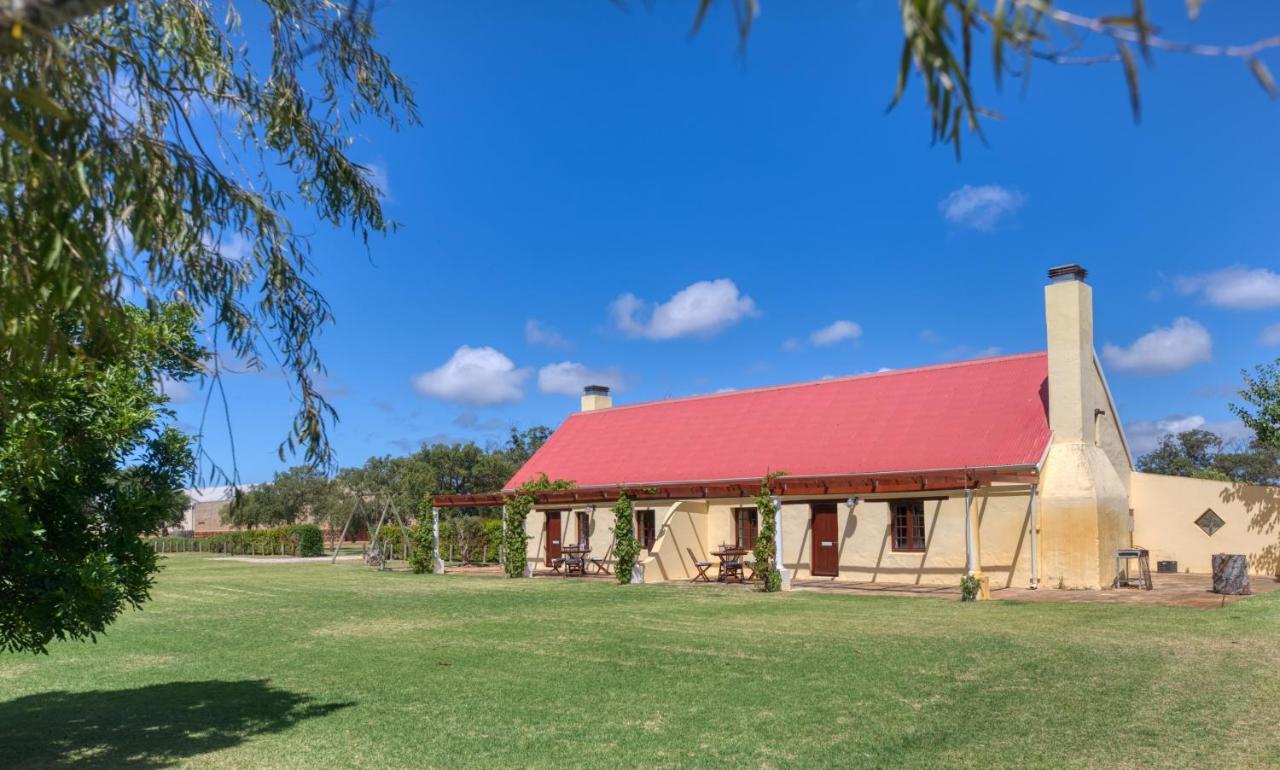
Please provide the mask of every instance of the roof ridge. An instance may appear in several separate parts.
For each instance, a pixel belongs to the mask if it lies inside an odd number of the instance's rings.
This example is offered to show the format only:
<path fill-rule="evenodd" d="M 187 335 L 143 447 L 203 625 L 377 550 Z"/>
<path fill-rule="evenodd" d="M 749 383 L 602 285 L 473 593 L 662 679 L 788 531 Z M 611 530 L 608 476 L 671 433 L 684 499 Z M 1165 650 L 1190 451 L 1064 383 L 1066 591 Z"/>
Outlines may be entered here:
<path fill-rule="evenodd" d="M 701 394 L 627 404 L 598 410 L 571 413 L 565 420 L 588 415 L 615 413 L 619 411 L 683 402 L 703 400 L 832 384 L 862 379 L 868 379 L 979 365 L 984 365 L 1045 356 L 1048 351 L 1041 350 L 1007 355 L 947 362 L 922 366 L 873 372 L 774 385 L 730 391 Z"/>

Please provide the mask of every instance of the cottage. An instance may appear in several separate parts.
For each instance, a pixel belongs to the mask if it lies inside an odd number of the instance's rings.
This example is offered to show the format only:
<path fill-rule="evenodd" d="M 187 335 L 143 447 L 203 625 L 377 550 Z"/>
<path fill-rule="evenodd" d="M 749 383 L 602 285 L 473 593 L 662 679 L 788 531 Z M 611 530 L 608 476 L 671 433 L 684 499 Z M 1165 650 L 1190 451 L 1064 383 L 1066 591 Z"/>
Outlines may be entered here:
<path fill-rule="evenodd" d="M 638 572 L 644 582 L 693 579 L 721 545 L 751 548 L 760 526 L 753 499 L 764 478 L 782 472 L 772 483 L 784 586 L 795 580 L 835 580 L 954 585 L 968 573 L 985 585 L 1105 588 L 1116 578 L 1116 550 L 1136 543 L 1150 549 L 1154 560 L 1177 560 L 1185 570 L 1208 571 L 1210 553 L 1225 550 L 1248 553 L 1253 571 L 1276 572 L 1274 534 L 1257 522 L 1280 510 L 1279 490 L 1136 473 L 1116 407 L 1093 346 L 1092 292 L 1078 264 L 1052 268 L 1045 291 L 1047 346 L 1045 351 L 789 385 L 614 407 L 607 387 L 587 387 L 580 412 L 571 415 L 506 486 L 504 495 L 541 476 L 574 481 L 574 490 L 542 493 L 526 521 L 531 571 L 556 564 L 570 542 L 607 561 L 612 553 L 612 515 L 607 505 L 624 488 L 636 499 L 635 529 L 642 548 Z M 1204 526 L 1208 509 L 1220 524 Z"/>

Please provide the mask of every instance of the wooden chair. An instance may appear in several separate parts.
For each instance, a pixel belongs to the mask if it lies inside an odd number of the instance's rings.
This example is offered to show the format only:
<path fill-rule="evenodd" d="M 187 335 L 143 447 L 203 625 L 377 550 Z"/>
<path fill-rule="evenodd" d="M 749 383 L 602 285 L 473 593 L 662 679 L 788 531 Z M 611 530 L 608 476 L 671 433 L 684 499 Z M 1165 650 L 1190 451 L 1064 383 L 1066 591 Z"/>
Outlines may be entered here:
<path fill-rule="evenodd" d="M 548 564 L 553 574 L 559 574 L 564 561 L 563 557 L 559 557 L 549 561 Z"/>
<path fill-rule="evenodd" d="M 698 574 L 693 578 L 691 582 L 711 582 L 706 570 L 713 566 L 713 561 L 699 560 L 694 554 L 690 547 L 685 547 L 691 559 L 693 564 L 698 569 Z"/>
<path fill-rule="evenodd" d="M 612 540 L 603 557 L 592 557 L 588 560 L 595 569 L 595 574 L 612 574 L 608 566 L 608 561 L 611 557 L 614 546 L 614 542 Z"/>
<path fill-rule="evenodd" d="M 757 580 L 756 564 L 755 559 L 745 560 L 742 563 L 744 568 L 750 573 L 746 575 L 746 580 L 753 581 Z"/>

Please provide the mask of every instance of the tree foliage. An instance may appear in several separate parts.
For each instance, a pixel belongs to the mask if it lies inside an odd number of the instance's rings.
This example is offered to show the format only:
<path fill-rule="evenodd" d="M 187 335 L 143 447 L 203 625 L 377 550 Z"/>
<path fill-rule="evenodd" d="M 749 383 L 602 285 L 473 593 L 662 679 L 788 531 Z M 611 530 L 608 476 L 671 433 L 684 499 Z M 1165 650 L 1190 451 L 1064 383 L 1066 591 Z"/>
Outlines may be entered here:
<path fill-rule="evenodd" d="M 178 521 L 187 503 L 183 490 L 194 461 L 189 439 L 173 427 L 166 397 L 153 386 L 161 377 L 180 382 L 194 377 L 201 351 L 195 342 L 193 312 L 182 305 L 165 305 L 146 310 L 130 306 L 105 327 L 87 328 L 76 323 L 74 314 L 59 318 L 58 336 L 86 356 L 74 374 L 25 368 L 7 371 L 0 395 L 4 418 L 0 421 L 0 649 L 43 652 L 52 639 L 94 639 L 127 606 L 138 606 L 146 599 L 157 564 L 152 548 L 139 537 Z M 113 343 L 123 337 L 133 342 L 123 350 Z"/>
<path fill-rule="evenodd" d="M 1129 106 L 1136 121 L 1141 115 L 1139 60 L 1151 65 L 1154 51 L 1239 60 L 1242 74 L 1255 80 L 1268 96 L 1276 98 L 1280 92 L 1261 54 L 1280 46 L 1280 36 L 1275 35 L 1236 45 L 1210 45 L 1170 39 L 1159 35 L 1159 25 L 1143 0 L 1111 0 L 1112 12 L 1093 15 L 1078 12 L 1082 0 L 898 0 L 903 36 L 903 42 L 890 110 L 902 100 L 912 80 L 919 80 L 931 121 L 932 140 L 952 145 L 958 158 L 965 133 L 982 138 L 984 120 L 1001 116 L 984 106 L 974 72 L 978 58 L 986 55 L 997 90 L 1007 77 L 1017 77 L 1029 83 L 1033 62 L 1116 67 L 1129 92 Z M 760 0 L 729 0 L 740 44 L 745 48 L 760 13 Z M 692 31 L 698 32 L 717 0 L 699 0 Z M 1185 0 L 1185 12 L 1192 21 L 1198 18 L 1204 0 Z M 1155 6 L 1169 14 L 1169 3 Z"/>
<path fill-rule="evenodd" d="M 1239 394 L 1244 403 L 1231 405 L 1231 410 L 1249 428 L 1253 430 L 1259 442 L 1275 450 L 1280 451 L 1280 359 L 1275 363 L 1259 366 L 1252 373 L 1244 372 L 1245 387 Z"/>
<path fill-rule="evenodd" d="M 1230 444 L 1213 432 L 1200 428 L 1162 437 L 1159 446 L 1151 452 L 1139 458 L 1135 464 L 1138 470 L 1150 473 L 1264 485 L 1280 483 L 1280 450 L 1257 441 L 1236 445 Z"/>
<path fill-rule="evenodd" d="M 364 120 L 396 124 L 417 119 L 412 94 L 374 44 L 371 10 L 336 0 L 264 0 L 249 5 L 255 23 L 244 28 L 235 5 L 204 0 L 169 0 L 162 2 L 120 2 L 52 29 L 10 27 L 0 65 L 0 242 L 6 243 L 0 284 L 0 391 L 30 372 L 73 372 L 87 363 L 80 328 L 104 351 L 129 349 L 128 296 L 148 305 L 177 298 L 192 306 L 210 338 L 228 348 L 197 364 L 217 378 L 229 360 L 259 368 L 272 356 L 292 376 L 298 409 L 280 452 L 301 448 L 308 463 L 326 463 L 332 456 L 325 432 L 333 412 L 317 389 L 316 376 L 324 371 L 314 343 L 331 312 L 307 278 L 311 269 L 307 231 L 293 228 L 286 212 L 306 212 L 333 226 L 350 228 L 363 239 L 392 229 L 367 170 L 350 158 L 350 138 Z M 94 10 L 91 3 L 63 3 Z"/>

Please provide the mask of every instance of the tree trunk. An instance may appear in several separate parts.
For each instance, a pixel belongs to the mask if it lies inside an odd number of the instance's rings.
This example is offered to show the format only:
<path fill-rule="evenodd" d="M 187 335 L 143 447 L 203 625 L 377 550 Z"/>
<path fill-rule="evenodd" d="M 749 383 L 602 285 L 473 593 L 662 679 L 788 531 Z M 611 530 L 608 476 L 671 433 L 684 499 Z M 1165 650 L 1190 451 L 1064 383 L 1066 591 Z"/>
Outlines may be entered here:
<path fill-rule="evenodd" d="M 1241 554 L 1213 554 L 1212 559 L 1213 581 L 1213 591 L 1220 594 L 1231 595 L 1249 595 L 1251 591 L 1246 556 Z"/>

